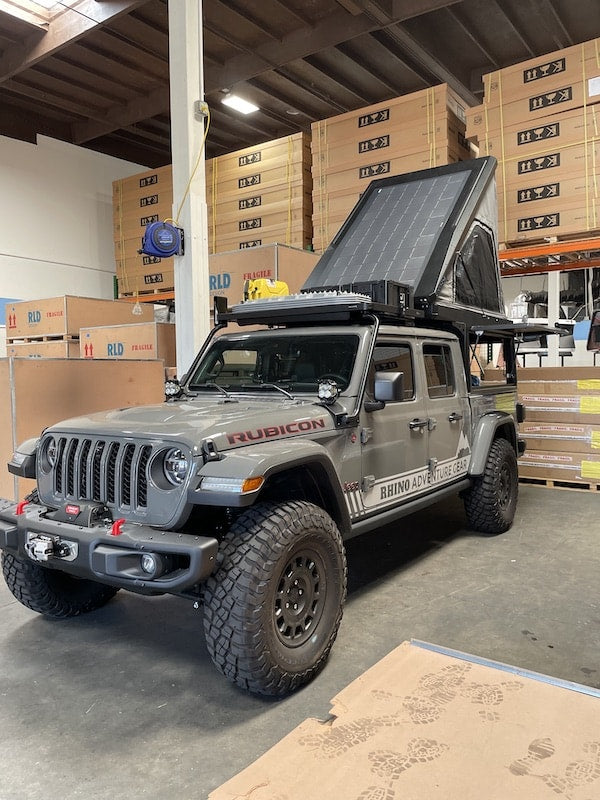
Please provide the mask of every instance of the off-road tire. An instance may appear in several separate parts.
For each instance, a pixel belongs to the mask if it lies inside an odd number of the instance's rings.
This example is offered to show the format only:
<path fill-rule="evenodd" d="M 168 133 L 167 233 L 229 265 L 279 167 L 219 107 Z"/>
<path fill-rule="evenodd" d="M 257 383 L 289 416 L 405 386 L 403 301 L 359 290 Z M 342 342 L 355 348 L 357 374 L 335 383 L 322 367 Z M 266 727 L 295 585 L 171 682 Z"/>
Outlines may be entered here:
<path fill-rule="evenodd" d="M 67 618 L 95 610 L 105 605 L 116 593 L 118 589 L 85 579 L 78 579 L 59 571 L 43 567 L 33 562 L 19 559 L 11 554 L 2 553 L 2 568 L 4 577 L 8 587 L 17 600 L 30 609 L 48 617 L 57 618 Z"/>
<path fill-rule="evenodd" d="M 516 509 L 518 494 L 518 475 L 516 457 L 513 447 L 504 439 L 497 439 L 491 444 L 483 475 L 475 479 L 474 484 L 463 496 L 466 514 L 470 527 L 479 532 L 490 534 L 500 534 L 509 529 L 512 524 Z"/>
<path fill-rule="evenodd" d="M 240 515 L 222 541 L 219 553 L 220 564 L 215 574 L 208 579 L 205 590 L 204 626 L 208 650 L 215 665 L 228 678 L 240 687 L 254 693 L 273 696 L 285 695 L 311 680 L 324 666 L 336 636 L 342 616 L 347 584 L 347 571 L 344 547 L 339 530 L 328 514 L 316 505 L 302 501 L 280 503 L 260 503 Z"/>

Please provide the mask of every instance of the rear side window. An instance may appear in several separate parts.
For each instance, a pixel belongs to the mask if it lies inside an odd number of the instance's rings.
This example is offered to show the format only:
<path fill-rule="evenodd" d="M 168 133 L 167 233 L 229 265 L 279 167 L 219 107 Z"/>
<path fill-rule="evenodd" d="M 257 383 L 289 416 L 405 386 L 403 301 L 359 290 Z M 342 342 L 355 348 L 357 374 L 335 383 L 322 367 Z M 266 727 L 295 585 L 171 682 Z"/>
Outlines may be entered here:
<path fill-rule="evenodd" d="M 428 394 L 430 398 L 436 398 L 455 395 L 455 378 L 451 356 L 450 347 L 445 345 L 441 345 L 425 344 L 423 348 Z"/>

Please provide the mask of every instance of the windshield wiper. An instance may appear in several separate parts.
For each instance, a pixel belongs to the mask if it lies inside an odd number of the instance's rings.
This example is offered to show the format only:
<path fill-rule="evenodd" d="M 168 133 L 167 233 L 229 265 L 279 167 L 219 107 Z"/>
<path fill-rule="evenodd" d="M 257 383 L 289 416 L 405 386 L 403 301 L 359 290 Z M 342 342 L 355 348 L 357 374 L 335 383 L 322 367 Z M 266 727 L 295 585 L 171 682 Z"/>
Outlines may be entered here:
<path fill-rule="evenodd" d="M 242 389 L 274 389 L 278 391 L 290 399 L 297 399 L 290 392 L 278 385 L 273 383 L 260 383 L 251 385 L 243 384 L 239 387 Z"/>
<path fill-rule="evenodd" d="M 237 398 L 233 397 L 230 392 L 229 392 L 223 387 L 214 382 L 207 382 L 203 384 L 194 384 L 193 386 L 194 390 L 198 390 L 206 388 L 219 390 L 218 391 L 222 394 L 231 402 L 238 402 Z M 193 396 L 197 396 L 198 391 L 193 392 Z"/>

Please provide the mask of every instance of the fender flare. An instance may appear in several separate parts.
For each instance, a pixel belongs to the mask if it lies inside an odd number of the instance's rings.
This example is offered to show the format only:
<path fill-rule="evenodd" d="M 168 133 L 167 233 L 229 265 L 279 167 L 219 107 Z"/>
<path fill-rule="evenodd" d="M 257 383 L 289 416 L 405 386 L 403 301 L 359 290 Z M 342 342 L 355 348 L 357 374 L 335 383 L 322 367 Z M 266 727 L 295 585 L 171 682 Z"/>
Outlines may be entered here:
<path fill-rule="evenodd" d="M 276 441 L 225 451 L 221 460 L 208 462 L 202 465 L 197 474 L 200 479 L 205 476 L 243 479 L 261 476 L 265 477 L 265 484 L 277 474 L 299 468 L 305 469 L 316 468 L 321 477 L 326 479 L 329 491 L 327 493 L 336 510 L 332 515 L 343 536 L 347 535 L 351 527 L 349 513 L 340 483 L 340 478 L 328 453 L 322 446 L 310 439 L 303 440 L 295 438 L 292 451 L 289 439 Z M 198 488 L 188 490 L 188 503 L 237 507 L 247 507 L 260 499 L 260 490 L 242 495 L 229 492 L 203 491 L 200 480 Z"/>
<path fill-rule="evenodd" d="M 494 411 L 483 415 L 479 420 L 474 433 L 471 456 L 468 471 L 469 476 L 480 477 L 484 472 L 489 451 L 499 429 L 503 429 L 502 437 L 509 441 L 516 454 L 517 450 L 517 433 L 516 424 L 511 414 L 499 411 Z"/>

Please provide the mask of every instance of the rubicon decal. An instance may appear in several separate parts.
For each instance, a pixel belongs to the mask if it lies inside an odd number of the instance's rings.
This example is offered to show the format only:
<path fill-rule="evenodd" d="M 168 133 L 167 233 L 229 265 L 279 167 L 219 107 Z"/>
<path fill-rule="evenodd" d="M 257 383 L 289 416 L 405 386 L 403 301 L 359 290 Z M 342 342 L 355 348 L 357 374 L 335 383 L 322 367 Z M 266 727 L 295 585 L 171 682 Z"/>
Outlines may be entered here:
<path fill-rule="evenodd" d="M 283 425 L 276 425 L 226 435 L 230 444 L 246 443 L 283 436 L 297 434 L 325 428 L 325 418 L 311 420 L 304 420 L 290 423 Z"/>

